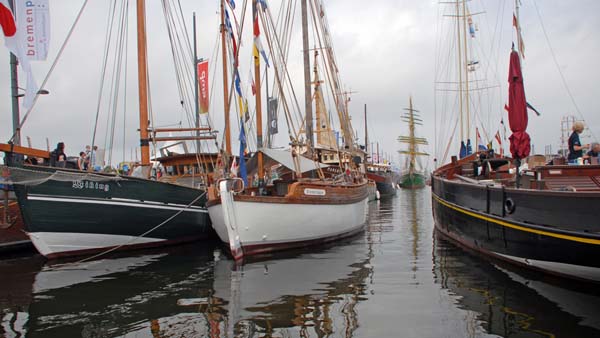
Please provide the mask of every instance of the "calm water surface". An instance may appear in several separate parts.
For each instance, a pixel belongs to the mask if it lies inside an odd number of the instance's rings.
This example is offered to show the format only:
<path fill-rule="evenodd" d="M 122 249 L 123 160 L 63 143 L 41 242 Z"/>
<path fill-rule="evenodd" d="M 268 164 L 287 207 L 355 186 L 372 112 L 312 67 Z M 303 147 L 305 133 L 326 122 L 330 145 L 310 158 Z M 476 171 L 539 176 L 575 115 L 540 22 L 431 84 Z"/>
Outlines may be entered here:
<path fill-rule="evenodd" d="M 40 256 L 0 261 L 0 337 L 437 337 L 600 337 L 600 292 L 597 287 L 553 279 L 493 262 L 462 250 L 434 235 L 429 189 L 418 191 L 400 191 L 395 198 L 369 203 L 369 225 L 364 233 L 335 245 L 266 257 L 238 266 L 216 245 L 203 243 L 154 251 L 143 251 L 82 263 L 46 263 Z"/>

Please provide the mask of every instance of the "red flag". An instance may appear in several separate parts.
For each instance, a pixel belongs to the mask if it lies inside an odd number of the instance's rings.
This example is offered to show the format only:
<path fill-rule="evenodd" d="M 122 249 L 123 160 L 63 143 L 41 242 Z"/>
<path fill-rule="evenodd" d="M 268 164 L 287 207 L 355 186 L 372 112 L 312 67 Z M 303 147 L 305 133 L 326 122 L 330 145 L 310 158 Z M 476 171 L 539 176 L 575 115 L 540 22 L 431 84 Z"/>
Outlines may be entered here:
<path fill-rule="evenodd" d="M 500 156 L 503 156 L 504 152 L 503 151 L 503 147 L 500 133 L 498 130 L 495 136 L 495 140 L 496 139 L 499 145 L 499 152 Z"/>
<path fill-rule="evenodd" d="M 201 113 L 208 113 L 209 109 L 209 79 L 208 60 L 205 60 L 197 64 L 198 77 L 200 112 Z"/>
<path fill-rule="evenodd" d="M 233 177 L 237 177 L 238 171 L 238 167 L 237 163 L 236 158 L 234 155 L 233 158 L 232 164 L 230 170 L 231 173 Z"/>
<path fill-rule="evenodd" d="M 0 25 L 2 28 L 5 38 L 9 38 L 13 37 L 16 33 L 16 25 L 13 14 L 9 6 L 5 2 L 7 1 L 0 1 Z"/>
<path fill-rule="evenodd" d="M 24 51 L 24 48 L 20 33 L 18 32 L 14 14 L 11 10 L 7 0 L 0 0 L 0 25 L 4 34 L 5 45 L 18 59 L 21 67 L 27 76 L 27 82 L 25 95 L 23 103 L 23 107 L 27 109 L 31 108 L 38 89 L 37 85 L 34 80 L 33 75 L 29 61 Z"/>

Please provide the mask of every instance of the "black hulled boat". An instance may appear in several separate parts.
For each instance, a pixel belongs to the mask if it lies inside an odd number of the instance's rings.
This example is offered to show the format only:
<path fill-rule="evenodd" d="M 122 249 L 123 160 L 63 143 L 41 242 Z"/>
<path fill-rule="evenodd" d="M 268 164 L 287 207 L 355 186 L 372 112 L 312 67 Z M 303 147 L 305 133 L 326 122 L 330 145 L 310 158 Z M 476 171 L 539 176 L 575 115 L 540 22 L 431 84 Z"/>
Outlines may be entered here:
<path fill-rule="evenodd" d="M 485 254 L 527 267 L 562 276 L 596 282 L 600 282 L 600 224 L 596 210 L 600 200 L 600 165 L 547 165 L 543 156 L 529 156 L 530 148 L 529 136 L 526 132 L 528 118 L 519 53 L 513 49 L 510 58 L 509 75 L 508 116 L 512 134 L 510 138 L 512 158 L 497 155 L 491 150 L 479 151 L 459 159 L 453 155 L 451 162 L 435 170 L 432 176 L 432 206 L 436 230 L 448 238 L 462 245 Z M 468 87 L 461 90 L 467 96 L 469 91 Z"/>
<path fill-rule="evenodd" d="M 137 1 L 139 109 L 141 160 L 131 174 L 108 174 L 48 166 L 45 159 L 37 165 L 25 164 L 17 154 L 28 156 L 29 161 L 34 158 L 48 159 L 51 155 L 46 151 L 12 145 L 0 145 L 0 150 L 5 151 L 10 173 L 9 183 L 13 184 L 28 235 L 39 252 L 48 258 L 86 254 L 103 251 L 113 248 L 124 249 L 172 244 L 202 239 L 214 234 L 205 204 L 209 175 L 215 155 L 207 162 L 206 155 L 191 153 L 180 155 L 170 153 L 153 161 L 150 160 L 150 144 L 187 140 L 216 139 L 210 127 L 202 127 L 197 119 L 195 128 L 153 128 L 150 124 L 148 113 L 149 106 L 145 26 L 145 1 Z M 160 132 L 191 132 L 193 136 L 156 137 Z M 158 162 L 162 162 L 168 167 L 162 170 Z M 202 165 L 210 163 L 210 167 Z"/>

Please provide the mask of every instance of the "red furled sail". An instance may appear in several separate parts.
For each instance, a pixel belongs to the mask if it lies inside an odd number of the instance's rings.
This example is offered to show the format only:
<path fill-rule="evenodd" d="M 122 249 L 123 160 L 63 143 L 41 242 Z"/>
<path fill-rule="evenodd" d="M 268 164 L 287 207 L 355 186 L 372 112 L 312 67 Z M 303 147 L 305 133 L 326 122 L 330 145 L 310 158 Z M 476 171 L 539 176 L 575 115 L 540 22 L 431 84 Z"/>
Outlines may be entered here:
<path fill-rule="evenodd" d="M 509 98 L 508 111 L 510 128 L 513 133 L 510 137 L 510 150 L 513 158 L 521 159 L 527 157 L 530 152 L 530 137 L 526 132 L 528 121 L 527 108 L 522 75 L 519 57 L 517 52 L 513 50 L 510 55 L 509 78 L 508 76 L 509 86 Z"/>

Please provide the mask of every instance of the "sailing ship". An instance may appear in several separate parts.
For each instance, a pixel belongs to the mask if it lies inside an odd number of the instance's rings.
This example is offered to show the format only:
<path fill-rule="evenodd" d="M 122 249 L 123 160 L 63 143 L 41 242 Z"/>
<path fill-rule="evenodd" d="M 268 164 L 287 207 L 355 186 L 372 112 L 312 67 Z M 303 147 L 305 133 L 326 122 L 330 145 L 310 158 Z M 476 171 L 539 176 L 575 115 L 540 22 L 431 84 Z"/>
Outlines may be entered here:
<path fill-rule="evenodd" d="M 391 164 L 387 162 L 380 163 L 379 143 L 377 143 L 377 152 L 376 161 L 373 160 L 373 155 L 369 156 L 369 142 L 367 120 L 367 107 L 365 103 L 364 113 L 365 125 L 365 159 L 364 159 L 366 170 L 366 177 L 375 184 L 375 190 L 377 198 L 384 197 L 393 196 L 396 194 L 397 174 L 393 172 Z"/>
<path fill-rule="evenodd" d="M 462 245 L 496 258 L 551 274 L 600 283 L 600 226 L 597 221 L 596 207 L 600 200 L 600 165 L 554 165 L 536 164 L 529 159 L 529 137 L 526 132 L 527 122 L 527 110 L 518 50 L 513 49 L 510 54 L 508 115 L 511 129 L 511 150 L 512 158 L 501 156 L 489 150 L 477 152 L 459 159 L 454 155 L 450 162 L 435 170 L 432 176 L 432 202 L 436 230 L 448 238 Z M 457 2 L 458 18 L 466 20 L 465 1 Z M 516 27 L 518 28 L 518 1 L 517 3 Z M 528 170 L 520 163 L 528 163 Z M 468 58 L 462 58 L 464 67 Z M 466 96 L 470 91 L 464 90 Z"/>
<path fill-rule="evenodd" d="M 417 114 L 419 112 L 413 108 L 412 101 L 412 96 L 409 99 L 409 106 L 406 113 L 402 116 L 402 120 L 408 123 L 409 131 L 409 136 L 399 136 L 398 139 L 399 142 L 408 144 L 408 150 L 402 150 L 398 152 L 408 156 L 407 161 L 407 165 L 402 173 L 401 173 L 399 186 L 403 188 L 414 189 L 424 187 L 426 179 L 422 169 L 420 171 L 417 165 L 416 156 L 428 156 L 427 153 L 419 151 L 418 145 L 427 145 L 428 143 L 425 138 L 415 136 L 415 125 L 422 125 L 422 121 Z"/>
<path fill-rule="evenodd" d="M 352 152 L 355 148 L 345 102 L 341 102 L 343 95 L 339 89 L 339 79 L 335 76 L 337 107 L 344 138 L 344 151 L 336 150 L 339 167 L 343 172 L 333 177 L 325 177 L 319 157 L 325 153 L 315 149 L 313 141 L 311 77 L 309 69 L 308 24 L 307 2 L 302 0 L 302 15 L 304 42 L 305 119 L 303 123 L 306 139 L 302 141 L 287 114 L 291 148 L 283 153 L 282 160 L 270 168 L 289 168 L 269 185 L 265 180 L 265 160 L 273 151 L 263 148 L 262 136 L 261 93 L 261 80 L 259 46 L 259 17 L 264 24 L 264 2 L 253 0 L 254 36 L 254 82 L 256 90 L 256 137 L 257 151 L 254 155 L 256 159 L 256 186 L 249 186 L 243 177 L 225 177 L 214 185 L 207 204 L 213 227 L 221 240 L 229 246 L 232 256 L 237 260 L 247 256 L 331 241 L 362 231 L 365 225 L 368 193 L 367 180 L 359 173 L 352 170 L 354 165 L 361 162 L 361 157 Z M 276 83 L 283 83 L 287 74 L 285 59 L 279 57 L 271 50 L 275 66 Z M 244 118 L 240 116 L 241 128 L 240 167 L 246 165 L 243 161 L 244 137 Z M 323 26 L 325 17 L 323 6 L 319 5 L 321 14 L 314 15 L 315 20 Z M 328 52 L 330 74 L 337 74 L 332 58 L 333 54 Z M 277 85 L 281 99 L 286 100 L 283 85 Z M 301 162 L 305 162 L 316 176 L 308 175 Z M 267 21 L 266 33 L 274 24 Z M 317 28 L 324 34 L 328 34 L 322 26 Z M 323 49 L 331 51 L 331 44 Z M 331 42 L 327 35 L 325 41 Z"/>
<path fill-rule="evenodd" d="M 27 161 L 21 161 L 24 154 L 29 159 L 50 157 L 48 152 L 12 144 L 2 145 L 1 149 L 6 153 L 10 172 L 9 183 L 13 184 L 27 234 L 39 252 L 49 258 L 87 254 L 108 250 L 167 245 L 203 239 L 213 235 L 208 214 L 205 206 L 208 178 L 197 154 L 170 163 L 165 172 L 174 174 L 159 177 L 161 173 L 150 160 L 150 145 L 165 141 L 215 139 L 210 127 L 199 126 L 177 130 L 193 132 L 194 136 L 157 137 L 158 133 L 176 131 L 168 128 L 151 128 L 148 116 L 148 82 L 146 58 L 145 1 L 137 1 L 139 107 L 141 162 L 131 176 L 105 173 L 95 173 L 73 169 L 50 167 L 41 163 L 34 165 Z M 164 162 L 175 153 L 159 159 Z M 185 168 L 185 173 L 178 173 L 177 168 Z"/>

